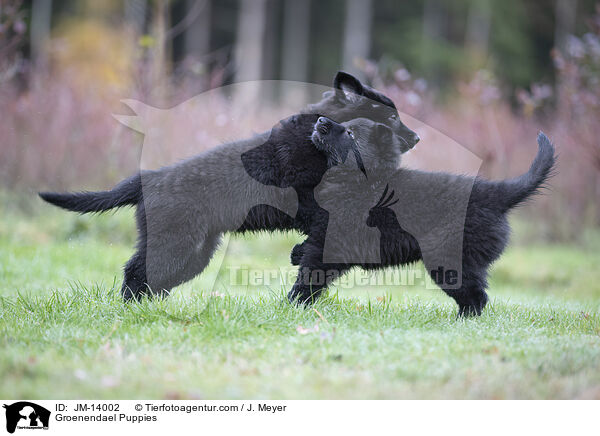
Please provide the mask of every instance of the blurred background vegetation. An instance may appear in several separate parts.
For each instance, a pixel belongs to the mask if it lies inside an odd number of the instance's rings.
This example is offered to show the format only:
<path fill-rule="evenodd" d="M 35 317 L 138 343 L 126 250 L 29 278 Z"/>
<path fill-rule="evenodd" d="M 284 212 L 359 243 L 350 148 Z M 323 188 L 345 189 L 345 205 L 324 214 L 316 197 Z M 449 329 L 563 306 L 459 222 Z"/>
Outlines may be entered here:
<path fill-rule="evenodd" d="M 552 181 L 552 192 L 521 211 L 525 237 L 582 242 L 593 229 L 600 227 L 600 143 L 595 127 L 600 115 L 600 10 L 593 0 L 508 0 L 496 3 L 489 0 L 419 0 L 408 2 L 385 0 L 109 0 L 101 2 L 86 0 L 0 0 L 0 182 L 6 192 L 17 192 L 19 198 L 31 198 L 37 189 L 103 188 L 137 170 L 142 137 L 118 124 L 110 114 L 126 112 L 119 100 L 133 97 L 155 107 L 168 108 L 207 90 L 242 81 L 276 79 L 330 85 L 336 71 L 342 69 L 354 73 L 389 95 L 403 112 L 449 136 L 484 159 L 481 176 L 502 178 L 518 174 L 527 167 L 535 150 L 534 137 L 541 128 L 556 142 L 560 155 L 558 174 Z M 298 97 L 287 95 L 283 88 L 260 97 L 275 103 Z M 441 153 L 424 137 L 419 146 Z"/>

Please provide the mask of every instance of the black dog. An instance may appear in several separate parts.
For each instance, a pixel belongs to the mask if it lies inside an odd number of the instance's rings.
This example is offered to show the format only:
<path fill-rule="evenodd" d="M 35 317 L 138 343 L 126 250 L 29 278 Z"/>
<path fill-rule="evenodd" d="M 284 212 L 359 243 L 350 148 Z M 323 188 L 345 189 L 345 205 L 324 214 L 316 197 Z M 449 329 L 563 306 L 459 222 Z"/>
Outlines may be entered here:
<path fill-rule="evenodd" d="M 122 294 L 126 300 L 148 294 L 167 294 L 174 287 L 200 274 L 209 262 L 224 232 L 268 231 L 296 229 L 307 232 L 312 218 L 302 209 L 304 204 L 313 205 L 312 192 L 325 171 L 335 162 L 322 150 L 317 150 L 309 139 L 320 113 L 341 121 L 360 116 L 370 116 L 378 132 L 386 132 L 391 153 L 381 154 L 376 150 L 366 151 L 365 156 L 383 156 L 397 164 L 400 154 L 414 146 L 420 138 L 400 122 L 397 111 L 391 100 L 347 74 L 339 72 L 334 82 L 335 90 L 325 94 L 322 101 L 307 108 L 307 113 L 291 117 L 268 132 L 251 139 L 223 145 L 180 163 L 154 171 L 144 171 L 120 183 L 111 191 L 72 193 L 40 193 L 43 199 L 58 206 L 81 213 L 100 212 L 128 205 L 137 205 L 136 217 L 138 230 L 137 250 L 126 266 Z"/>
<path fill-rule="evenodd" d="M 299 276 L 288 297 L 303 303 L 312 301 L 336 278 L 355 266 L 372 269 L 409 264 L 422 259 L 434 282 L 456 301 L 459 307 L 459 315 L 480 315 L 488 300 L 485 290 L 488 268 L 501 254 L 507 244 L 510 230 L 506 216 L 509 211 L 532 196 L 549 176 L 555 163 L 554 147 L 541 132 L 538 136 L 538 152 L 528 172 L 517 178 L 498 182 L 441 173 L 429 173 L 404 169 L 382 170 L 367 163 L 368 181 L 360 172 L 339 166 L 329 171 L 315 191 L 316 205 L 312 213 L 314 219 L 306 241 L 294 248 L 292 261 L 300 265 Z M 329 129 L 315 128 L 316 144 L 318 148 L 351 149 L 368 136 L 363 131 L 374 130 L 371 120 L 352 120 L 342 125 L 329 120 Z M 360 149 L 366 148 L 364 144 L 359 144 Z M 334 215 L 343 217 L 336 221 Z"/>

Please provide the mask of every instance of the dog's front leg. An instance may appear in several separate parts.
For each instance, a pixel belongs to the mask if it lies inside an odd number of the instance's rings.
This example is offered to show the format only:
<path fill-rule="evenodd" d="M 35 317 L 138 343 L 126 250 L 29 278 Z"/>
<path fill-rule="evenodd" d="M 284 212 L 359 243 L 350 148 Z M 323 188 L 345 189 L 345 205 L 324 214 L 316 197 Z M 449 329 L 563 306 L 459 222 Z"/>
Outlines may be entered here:
<path fill-rule="evenodd" d="M 328 287 L 331 282 L 346 272 L 350 268 L 346 265 L 342 264 L 326 264 L 322 262 L 322 256 L 323 248 L 318 244 L 314 245 L 308 240 L 296 247 L 302 247 L 303 253 L 300 262 L 300 266 L 297 279 L 288 295 L 289 302 L 300 304 L 312 304 L 321 295 L 322 291 Z"/>

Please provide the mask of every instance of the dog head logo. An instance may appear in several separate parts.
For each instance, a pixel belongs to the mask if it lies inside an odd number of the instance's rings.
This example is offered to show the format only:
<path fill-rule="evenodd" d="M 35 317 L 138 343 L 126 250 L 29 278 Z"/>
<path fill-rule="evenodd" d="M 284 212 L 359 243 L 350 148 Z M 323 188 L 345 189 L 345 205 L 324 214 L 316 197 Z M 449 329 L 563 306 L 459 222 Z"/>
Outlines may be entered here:
<path fill-rule="evenodd" d="M 6 416 L 6 428 L 9 433 L 14 433 L 16 429 L 48 429 L 51 412 L 43 407 L 31 402 L 21 401 L 23 402 L 17 402 L 10 405 L 4 405 Z"/>

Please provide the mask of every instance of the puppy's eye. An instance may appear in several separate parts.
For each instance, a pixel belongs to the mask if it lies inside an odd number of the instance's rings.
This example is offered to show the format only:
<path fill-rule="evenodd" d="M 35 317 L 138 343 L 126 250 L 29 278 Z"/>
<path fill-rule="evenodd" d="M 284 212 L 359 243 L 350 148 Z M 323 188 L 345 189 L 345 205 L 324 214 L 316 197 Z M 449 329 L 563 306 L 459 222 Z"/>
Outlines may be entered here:
<path fill-rule="evenodd" d="M 373 109 L 377 109 L 377 108 L 381 107 L 381 106 L 377 104 L 373 104 L 371 105 Z"/>
<path fill-rule="evenodd" d="M 392 114 L 389 118 L 392 120 L 396 120 L 398 119 L 398 115 L 396 114 Z"/>
<path fill-rule="evenodd" d="M 347 131 L 347 133 L 350 137 L 350 138 L 354 139 L 354 135 L 353 132 L 349 131 Z"/>

